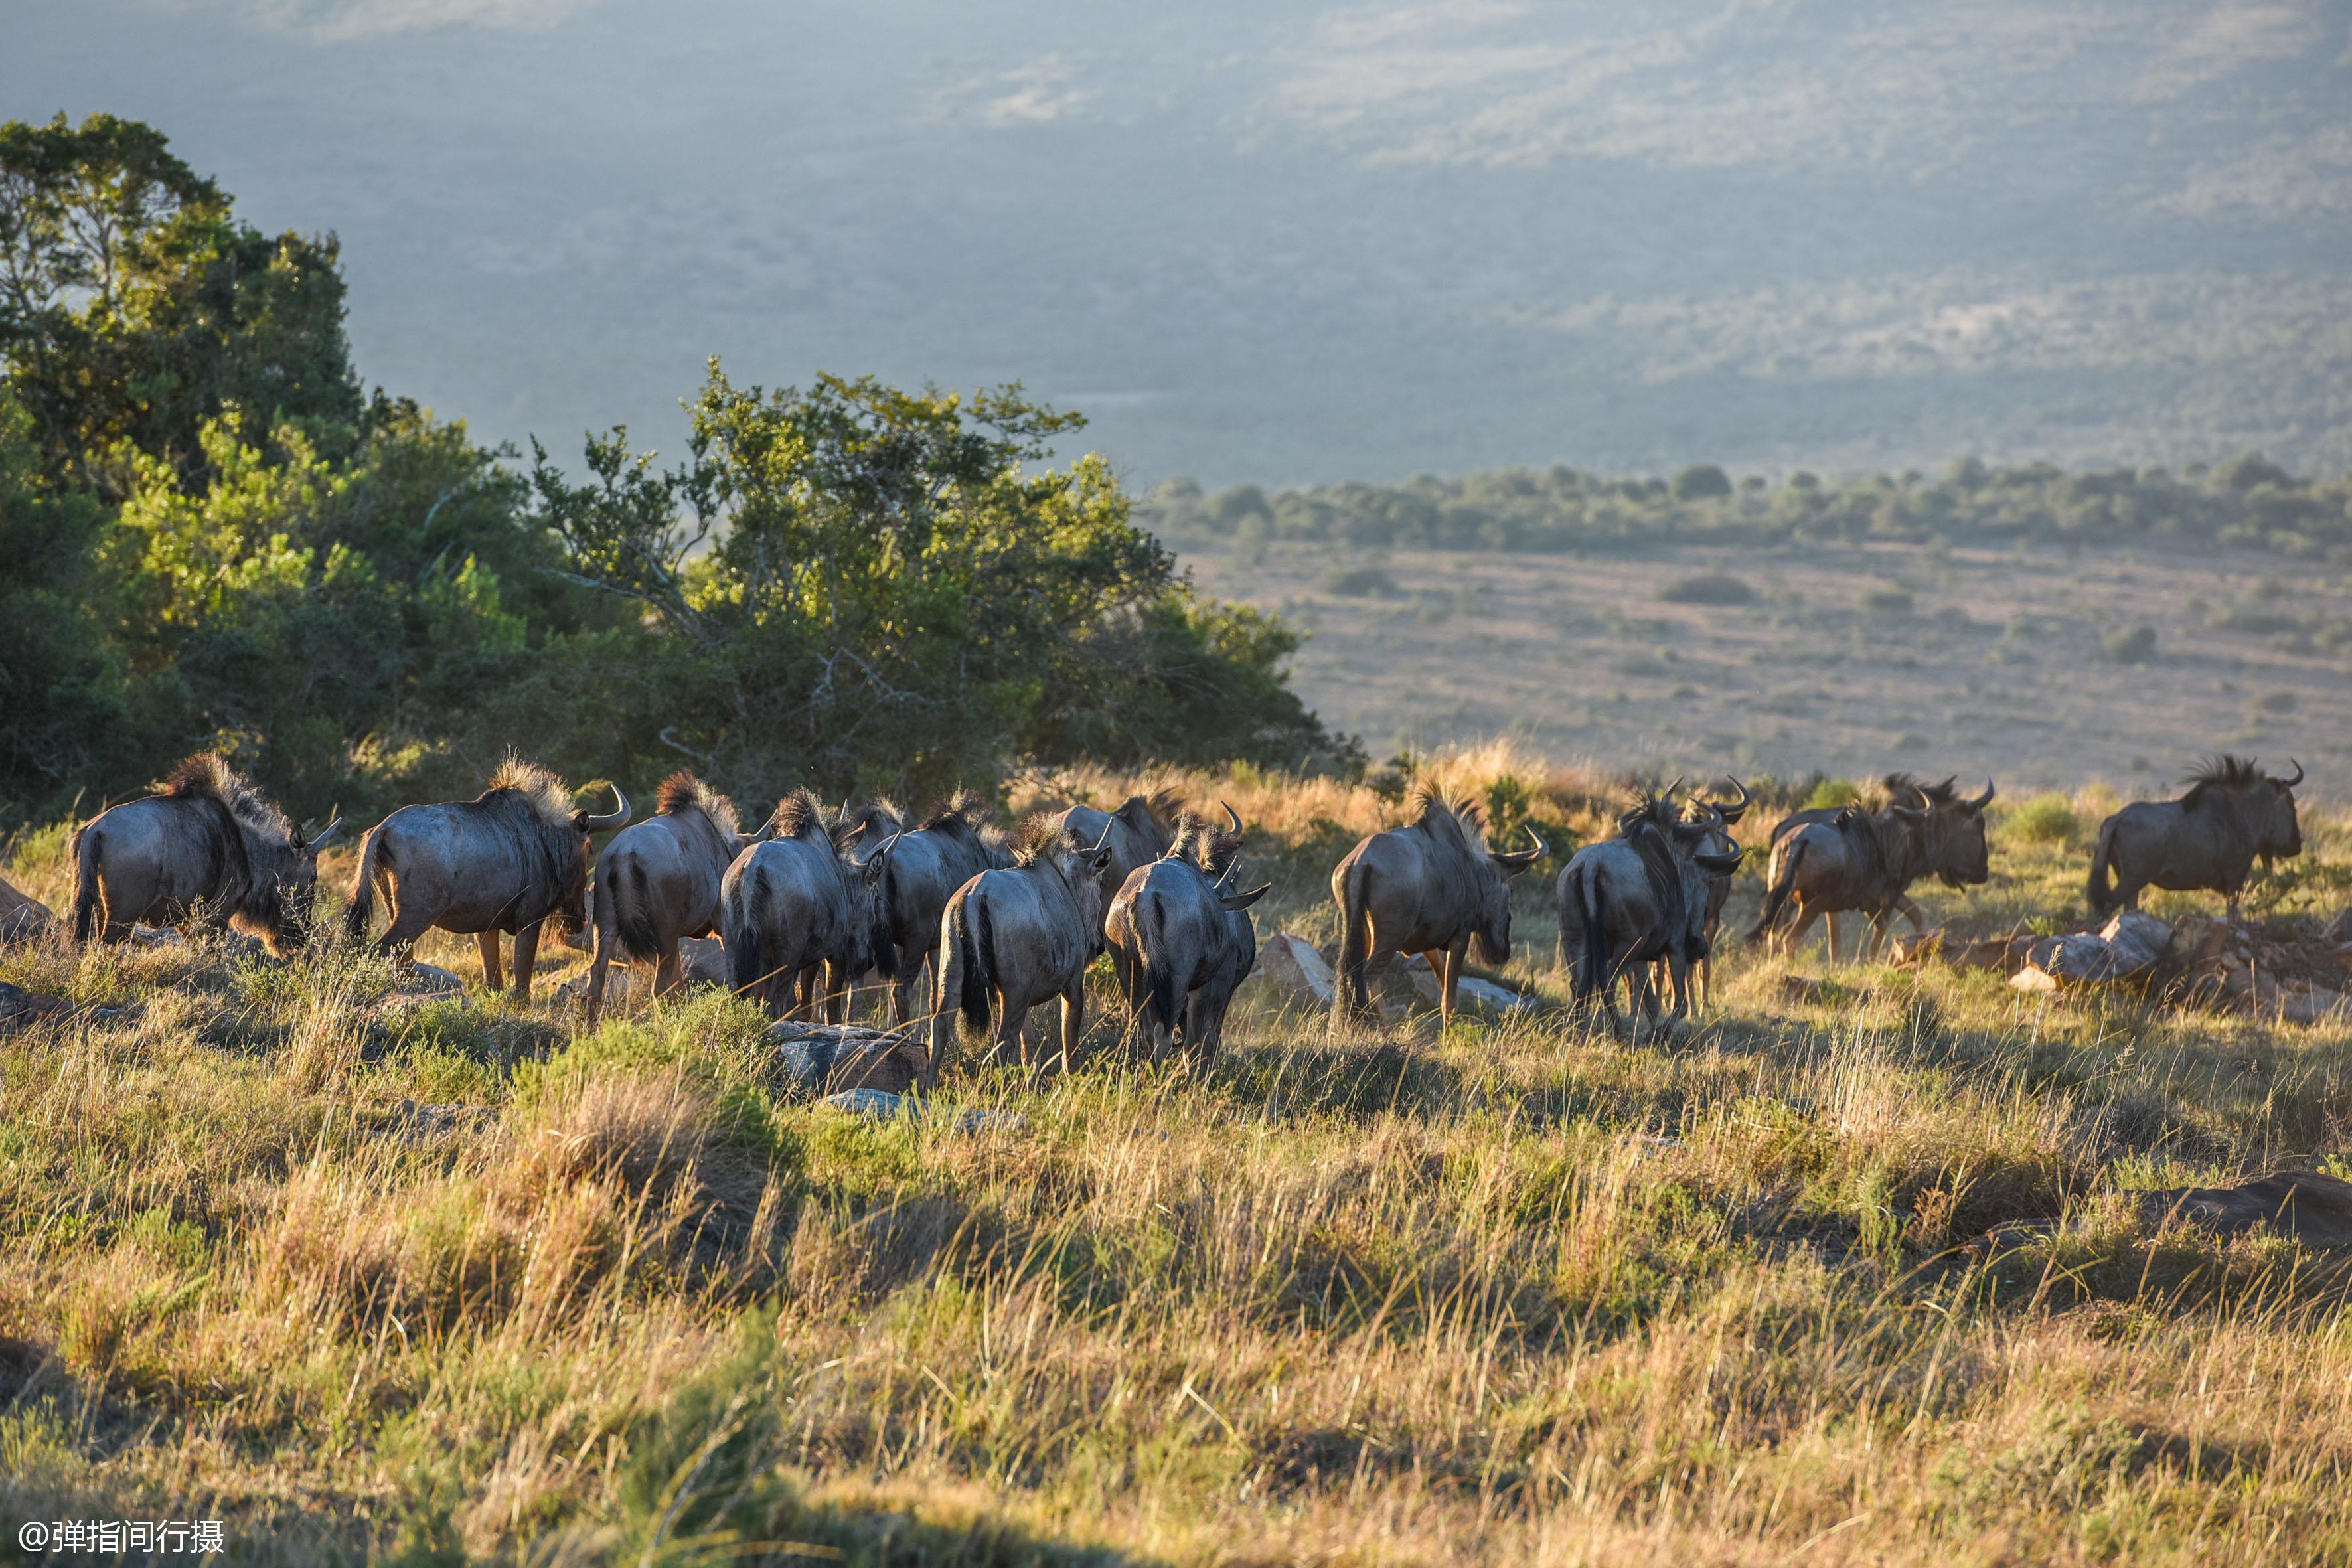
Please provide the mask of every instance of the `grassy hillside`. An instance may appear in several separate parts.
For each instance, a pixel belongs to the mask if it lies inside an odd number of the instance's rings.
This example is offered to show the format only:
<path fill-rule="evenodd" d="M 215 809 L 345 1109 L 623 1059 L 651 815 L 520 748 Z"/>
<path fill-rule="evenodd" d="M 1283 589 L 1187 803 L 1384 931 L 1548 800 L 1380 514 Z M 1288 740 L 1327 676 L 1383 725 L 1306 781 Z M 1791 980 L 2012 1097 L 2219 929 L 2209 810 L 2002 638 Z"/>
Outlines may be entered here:
<path fill-rule="evenodd" d="M 0 1036 L 0 1515 L 224 1516 L 241 1561 L 775 1562 L 1156 1563 L 2339 1562 L 2352 1557 L 2352 1372 L 2341 1265 L 2292 1244 L 2149 1227 L 2134 1193 L 2336 1157 L 2352 1106 L 2352 1022 L 2293 1026 L 2113 998 L 2037 1002 L 1979 973 L 1851 969 L 1795 1001 L 1820 958 L 1727 963 L 1718 1014 L 1673 1038 L 1629 1046 L 1542 1016 L 1329 1041 L 1322 1020 L 1253 997 L 1205 1083 L 1087 1068 L 1038 1089 L 1015 1073 L 950 1068 L 944 1098 L 1015 1113 L 1005 1125 L 881 1124 L 781 1101 L 754 1012 L 719 995 L 629 1008 L 585 1037 L 560 1001 L 401 999 L 383 968 L 334 951 L 284 967 L 192 946 L 78 953 L 39 945 L 0 950 L 0 978 L 100 1009 Z M 1381 788 L 1244 775 L 1172 780 L 1240 808 L 1276 884 L 1260 925 L 1328 935 L 1326 873 L 1343 845 L 1392 812 Z M 1926 900 L 1961 930 L 2063 916 L 2078 900 L 2084 835 L 2108 795 L 2003 802 L 1990 887 Z M 1591 833 L 1608 785 L 1493 750 L 1438 764 L 1503 815 Z M 2334 913 L 2352 885 L 2352 818 L 2315 813 L 2306 857 L 2250 903 L 2266 920 Z M 1511 972 L 1556 997 L 1542 889 L 1527 879 Z M 54 835 L 21 845 L 8 875 L 58 902 L 64 871 Z M 1023 781 L 1020 795 L 1121 794 L 1129 780 L 1069 774 Z M 2002 1222 L 2055 1219 L 2003 1247 L 1968 1245 Z"/>

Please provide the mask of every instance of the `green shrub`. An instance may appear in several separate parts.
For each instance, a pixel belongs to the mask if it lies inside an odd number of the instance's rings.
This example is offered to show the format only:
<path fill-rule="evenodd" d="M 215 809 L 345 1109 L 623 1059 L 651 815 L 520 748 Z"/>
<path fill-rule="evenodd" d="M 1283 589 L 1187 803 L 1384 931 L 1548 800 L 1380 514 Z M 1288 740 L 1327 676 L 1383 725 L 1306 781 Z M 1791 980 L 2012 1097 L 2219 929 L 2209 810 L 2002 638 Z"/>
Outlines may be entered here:
<path fill-rule="evenodd" d="M 2154 655 L 2157 646 L 2157 633 L 2152 626 L 2142 625 L 2113 635 L 2105 639 L 2102 647 L 2105 656 L 2114 662 L 2130 664 L 2144 662 Z"/>
<path fill-rule="evenodd" d="M 1864 611 L 1874 615 L 1893 616 L 1907 615 L 1914 609 L 1916 602 L 1912 592 L 1899 585 L 1890 584 L 1871 588 L 1862 595 L 1860 604 Z"/>
<path fill-rule="evenodd" d="M 1402 592 L 1386 569 L 1378 566 L 1365 565 L 1353 567 L 1336 567 L 1326 572 L 1318 578 L 1315 587 L 1321 592 L 1345 597 L 1388 597 L 1399 595 Z"/>
<path fill-rule="evenodd" d="M 1842 778 L 1828 778 L 1821 781 L 1805 799 L 1801 809 L 1835 809 L 1853 804 L 1860 798 L 1859 788 L 1853 781 Z"/>
<path fill-rule="evenodd" d="M 1712 605 L 1738 605 L 1753 602 L 1756 596 L 1753 590 L 1743 579 L 1727 573 L 1709 572 L 1679 578 L 1660 587 L 1656 595 L 1659 600 L 1668 603 Z"/>
<path fill-rule="evenodd" d="M 2069 797 L 2054 792 L 2042 794 L 2021 804 L 2011 815 L 2007 826 L 2010 836 L 2025 844 L 2065 845 L 2077 841 L 2084 826 Z"/>

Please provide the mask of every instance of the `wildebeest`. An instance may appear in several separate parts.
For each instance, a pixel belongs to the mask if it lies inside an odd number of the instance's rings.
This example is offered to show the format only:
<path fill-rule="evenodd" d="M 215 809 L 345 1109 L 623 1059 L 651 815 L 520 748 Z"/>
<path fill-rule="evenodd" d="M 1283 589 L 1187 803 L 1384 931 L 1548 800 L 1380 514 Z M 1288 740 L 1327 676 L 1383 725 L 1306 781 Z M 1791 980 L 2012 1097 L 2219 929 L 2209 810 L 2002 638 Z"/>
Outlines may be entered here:
<path fill-rule="evenodd" d="M 1705 878 L 1705 900 L 1697 931 L 1696 951 L 1686 953 L 1696 980 L 1700 1006 L 1712 1003 L 1712 953 L 1733 879 L 1733 869 L 1707 873 Z M 1754 796 L 1738 779 L 1726 779 L 1738 794 L 1737 801 L 1694 800 L 1685 815 L 1688 821 L 1708 829 L 1701 847 L 1711 855 L 1734 855 L 1734 868 L 1744 852 L 1729 832 L 1744 816 Z"/>
<path fill-rule="evenodd" d="M 1507 962 L 1510 949 L 1509 880 L 1547 851 L 1541 837 L 1529 829 L 1535 849 L 1497 853 L 1486 847 L 1484 812 L 1474 803 L 1447 803 L 1427 784 L 1416 784 L 1406 804 L 1413 817 L 1406 826 L 1367 836 L 1336 867 L 1330 882 L 1341 918 L 1332 1026 L 1342 1028 L 1370 1011 L 1367 969 L 1374 959 L 1390 952 L 1422 953 L 1440 977 L 1441 1018 L 1450 1024 L 1455 1012 L 1456 984 L 1465 954 L 1489 965 Z"/>
<path fill-rule="evenodd" d="M 935 959 L 942 914 L 952 893 L 986 869 L 1011 865 L 1011 857 L 1001 837 L 982 824 L 984 799 L 973 792 L 961 792 L 941 804 L 918 826 L 874 846 L 876 871 L 874 949 L 877 967 L 891 986 L 891 1022 L 903 1025 L 912 1017 L 919 981 Z"/>
<path fill-rule="evenodd" d="M 731 984 L 738 994 L 759 996 L 772 1017 L 796 1012 L 812 1020 L 844 1021 L 848 1016 L 856 983 L 872 965 L 872 883 L 866 868 L 854 862 L 842 842 L 848 830 L 805 788 L 782 797 L 772 818 L 772 836 L 744 849 L 721 879 L 721 921 Z"/>
<path fill-rule="evenodd" d="M 1066 1068 L 1073 1063 L 1084 1019 L 1086 968 L 1102 947 L 1103 896 L 1098 878 L 1114 853 L 1108 828 L 1092 846 L 1080 846 L 1051 819 L 1032 819 L 1012 839 L 1012 866 L 985 870 L 955 890 L 943 912 L 934 972 L 931 1048 L 925 1086 L 933 1085 L 955 1037 L 958 1016 L 977 1033 L 996 1023 L 991 1053 L 1021 1052 L 1022 1029 L 1029 1009 L 1058 996 L 1061 1001 L 1061 1056 Z"/>
<path fill-rule="evenodd" d="M 1708 953 L 1707 921 L 1710 881 L 1732 875 L 1743 854 L 1736 844 L 1722 851 L 1711 846 L 1722 834 L 1725 810 L 1706 802 L 1696 820 L 1685 820 L 1669 793 L 1642 795 L 1618 820 L 1618 837 L 1580 848 L 1555 883 L 1561 963 L 1570 971 L 1572 994 L 1580 1008 L 1605 1008 L 1612 1031 L 1617 1026 L 1615 989 L 1622 979 L 1635 1014 L 1655 1022 L 1660 1010 L 1649 967 L 1655 962 L 1666 966 L 1674 1016 L 1689 1013 L 1691 968 Z"/>
<path fill-rule="evenodd" d="M 1924 933 L 1924 915 L 1906 890 L 1914 881 L 1932 874 L 1954 888 L 1989 880 L 1989 847 L 1983 813 L 1996 793 L 1991 781 L 1978 797 L 1958 796 L 1952 779 L 1927 785 L 1900 773 L 1887 776 L 1888 803 L 1874 809 L 1856 804 L 1830 812 L 1798 814 L 1803 820 L 1776 829 L 1764 906 L 1745 940 L 1753 944 L 1786 920 L 1790 923 L 1785 944 L 1792 949 L 1820 915 L 1853 911 L 1867 914 L 1873 930 L 1861 947 L 1864 958 L 1883 941 L 1888 915 L 1899 912 Z M 1830 958 L 1836 958 L 1836 926 L 1832 922 Z"/>
<path fill-rule="evenodd" d="M 593 1029 L 600 1017 L 609 965 L 617 952 L 625 962 L 655 963 L 653 994 L 665 995 L 679 983 L 678 943 L 684 938 L 708 936 L 718 925 L 722 881 L 729 867 L 749 844 L 764 840 L 773 830 L 770 826 L 750 839 L 740 834 L 735 805 L 688 772 L 679 771 L 660 784 L 656 815 L 620 830 L 598 858 L 587 905 L 595 940 L 589 978 L 585 1022 Z"/>
<path fill-rule="evenodd" d="M 625 826 L 631 814 L 626 795 L 614 784 L 615 810 L 603 815 L 572 810 L 567 788 L 549 771 L 510 756 L 475 801 L 404 805 L 369 832 L 364 840 L 344 927 L 353 942 L 365 937 L 379 888 L 387 895 L 390 919 L 375 947 L 404 960 L 429 927 L 478 935 L 487 986 L 500 988 L 499 932 L 514 935 L 514 996 L 529 997 L 542 922 L 553 916 L 559 930 L 575 929 L 584 921 L 592 835 Z"/>
<path fill-rule="evenodd" d="M 1183 1047 L 1191 1068 L 1202 1071 L 1213 1064 L 1231 997 L 1255 963 L 1256 939 L 1248 910 L 1272 884 L 1234 891 L 1244 830 L 1240 816 L 1226 806 L 1230 828 L 1221 831 L 1188 814 L 1180 823 L 1175 839 L 1166 855 L 1132 872 L 1114 899 L 1105 919 L 1106 935 L 1128 1004 L 1129 1054 L 1139 1058 L 1147 1044 L 1155 1063 L 1175 1046 L 1181 1019 Z"/>
<path fill-rule="evenodd" d="M 238 920 L 257 928 L 276 952 L 286 952 L 306 942 L 320 847 L 335 830 L 340 818 L 307 837 L 215 753 L 189 756 L 152 795 L 106 809 L 76 832 L 70 847 L 76 872 L 73 932 L 77 942 L 121 941 L 135 922 L 179 926 L 199 917 L 216 930 Z"/>
<path fill-rule="evenodd" d="M 2253 862 L 2299 856 L 2302 845 L 2294 792 L 2305 774 L 2297 762 L 2293 779 L 2263 775 L 2253 760 L 2226 755 L 2210 758 L 2186 780 L 2189 792 L 2178 802 L 2133 802 L 2106 818 L 2101 826 L 2085 890 L 2094 912 L 2137 909 L 2140 892 L 2148 886 L 2175 890 L 2210 889 L 2222 893 L 2230 920 L 2240 919 L 2239 900 Z"/>
<path fill-rule="evenodd" d="M 1173 840 L 1175 820 L 1181 803 L 1181 792 L 1163 788 L 1150 795 L 1132 795 L 1109 812 L 1087 805 L 1073 805 L 1049 819 L 1076 844 L 1105 844 L 1110 851 L 1099 875 L 1106 907 L 1135 869 L 1164 856 Z"/>

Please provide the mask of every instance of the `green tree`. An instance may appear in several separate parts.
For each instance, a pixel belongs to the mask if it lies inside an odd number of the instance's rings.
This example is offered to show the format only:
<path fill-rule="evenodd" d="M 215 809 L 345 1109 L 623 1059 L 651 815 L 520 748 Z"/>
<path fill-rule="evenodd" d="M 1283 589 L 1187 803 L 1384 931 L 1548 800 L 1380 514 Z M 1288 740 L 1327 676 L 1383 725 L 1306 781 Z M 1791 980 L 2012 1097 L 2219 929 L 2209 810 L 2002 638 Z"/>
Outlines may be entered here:
<path fill-rule="evenodd" d="M 724 777 L 763 789 L 796 778 L 917 788 L 990 776 L 1009 754 L 1133 756 L 1158 748 L 1157 715 L 1194 717 L 1199 745 L 1267 761 L 1300 761 L 1331 743 L 1274 672 L 1292 644 L 1276 623 L 1198 602 L 1159 542 L 1129 521 L 1128 499 L 1098 458 L 1039 469 L 1049 442 L 1083 423 L 1028 401 L 1015 386 L 974 395 L 901 392 L 872 380 L 822 376 L 806 391 L 734 387 L 715 363 L 693 403 L 690 458 L 669 471 L 628 450 L 625 430 L 586 442 L 587 482 L 573 484 L 537 447 L 532 479 L 541 516 L 567 550 L 572 579 L 640 604 L 663 629 L 659 685 L 671 700 L 666 742 Z"/>
<path fill-rule="evenodd" d="M 335 240 L 287 234 L 273 238 L 236 219 L 228 197 L 172 153 L 163 134 L 138 122 L 99 113 L 74 127 L 61 115 L 46 125 L 0 124 L 0 356 L 16 396 L 28 411 L 47 476 L 120 500 L 135 482 L 130 450 L 171 464 L 184 487 L 201 489 L 206 479 L 203 423 L 233 407 L 256 416 L 264 429 L 297 428 L 330 456 L 346 456 L 359 437 L 362 405 L 343 329 L 344 292 Z"/>

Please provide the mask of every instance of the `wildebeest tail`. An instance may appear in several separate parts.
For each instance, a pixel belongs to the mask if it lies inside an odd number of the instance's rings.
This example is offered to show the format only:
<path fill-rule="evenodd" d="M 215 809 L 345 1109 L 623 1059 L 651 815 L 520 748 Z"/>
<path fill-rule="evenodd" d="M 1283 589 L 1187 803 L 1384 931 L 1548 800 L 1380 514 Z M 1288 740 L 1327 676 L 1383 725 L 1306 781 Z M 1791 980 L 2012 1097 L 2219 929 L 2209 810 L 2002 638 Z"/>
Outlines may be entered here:
<path fill-rule="evenodd" d="M 1799 869 L 1809 847 L 1800 837 L 1770 884 L 1756 922 L 1743 940 L 1751 945 L 1761 940 L 1780 918 L 1794 888 Z"/>
<path fill-rule="evenodd" d="M 1368 960 L 1368 898 L 1365 884 L 1369 873 L 1365 862 L 1359 860 L 1349 868 L 1340 889 L 1340 932 L 1334 979 L 1334 1024 L 1344 1025 L 1351 1018 L 1355 991 Z"/>
<path fill-rule="evenodd" d="M 1142 954 L 1141 973 L 1147 991 L 1147 1003 L 1153 1019 L 1161 1030 L 1171 1036 L 1176 1028 L 1180 1000 L 1176 993 L 1175 977 L 1167 950 L 1164 910 L 1158 897 L 1138 900 L 1146 919 L 1138 921 L 1139 935 L 1147 922 L 1150 932 Z"/>
<path fill-rule="evenodd" d="M 1609 945 L 1599 892 L 1597 868 L 1589 864 L 1581 870 L 1574 888 L 1583 928 L 1583 949 L 1575 976 L 1574 994 L 1580 1001 L 1605 995 L 1615 976 L 1608 973 Z"/>
<path fill-rule="evenodd" d="M 2117 904 L 2116 888 L 2112 879 L 2111 865 L 2116 824 L 2112 818 L 2102 826 L 2096 843 L 2089 871 L 2085 892 L 2086 901 L 2092 912 L 2104 914 L 2111 911 Z"/>
<path fill-rule="evenodd" d="M 73 918 L 73 940 L 78 943 L 87 942 L 102 922 L 100 885 L 96 872 L 99 855 L 99 837 L 86 826 L 74 833 L 70 847 L 76 870 Z"/>
<path fill-rule="evenodd" d="M 986 900 L 975 898 L 965 906 L 970 919 L 958 922 L 956 934 L 960 942 L 959 966 L 961 971 L 957 1002 L 963 1023 L 977 1032 L 987 1029 L 995 969 L 992 926 Z"/>
<path fill-rule="evenodd" d="M 617 942 L 620 951 L 634 960 L 650 962 L 659 958 L 659 940 L 651 920 L 648 891 L 642 865 L 634 858 L 622 866 L 607 856 L 598 866 L 593 916 L 600 940 L 608 935 Z"/>
<path fill-rule="evenodd" d="M 364 939 L 373 918 L 382 827 L 370 828 L 362 842 L 352 895 L 342 918 L 346 938 L 355 942 Z"/>
<path fill-rule="evenodd" d="M 749 885 L 738 885 L 738 898 L 722 909 L 723 942 L 728 959 L 730 989 L 739 995 L 756 995 L 767 978 L 760 923 L 753 911 Z M 742 883 L 748 884 L 758 873 L 756 869 L 747 872 Z"/>

